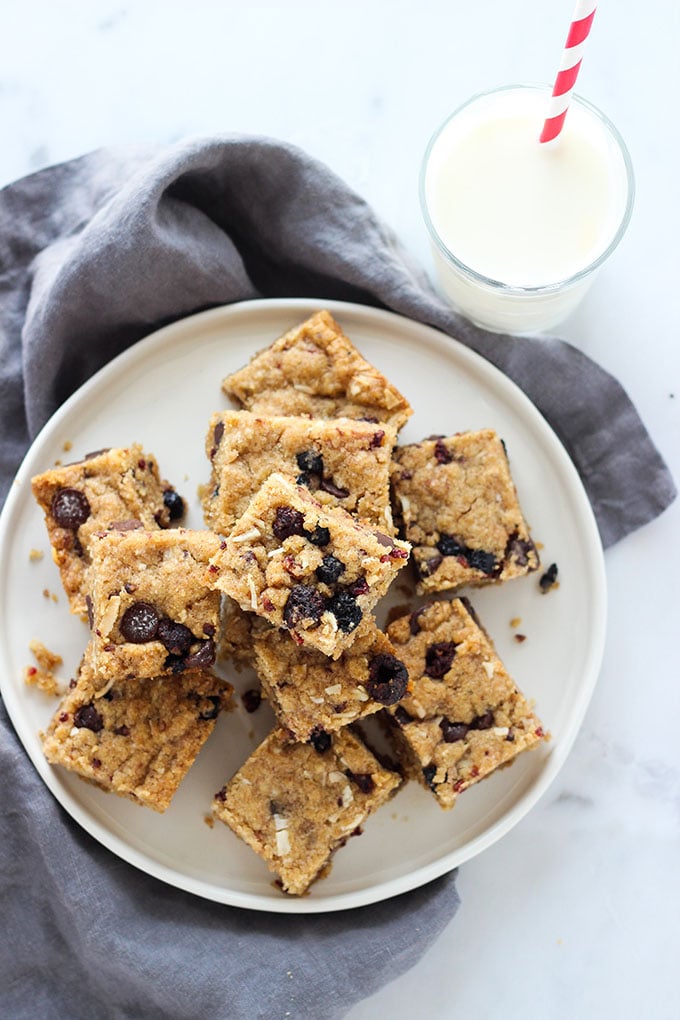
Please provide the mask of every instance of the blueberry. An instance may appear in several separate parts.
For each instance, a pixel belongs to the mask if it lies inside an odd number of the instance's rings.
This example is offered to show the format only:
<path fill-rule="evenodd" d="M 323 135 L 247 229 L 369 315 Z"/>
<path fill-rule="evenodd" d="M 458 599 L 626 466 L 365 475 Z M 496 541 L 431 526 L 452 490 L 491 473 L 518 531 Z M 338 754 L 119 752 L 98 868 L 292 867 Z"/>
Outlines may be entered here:
<path fill-rule="evenodd" d="M 89 501 L 83 492 L 73 488 L 60 488 L 54 495 L 51 502 L 51 513 L 58 525 L 64 528 L 75 530 L 87 520 L 91 512 Z"/>
<path fill-rule="evenodd" d="M 100 732 L 104 726 L 103 718 L 90 702 L 78 708 L 74 714 L 73 721 L 75 727 L 88 729 L 95 733 Z"/>
<path fill-rule="evenodd" d="M 289 506 L 279 506 L 276 511 L 275 518 L 272 527 L 273 533 L 278 540 L 282 541 L 291 536 L 305 534 L 304 527 L 304 517 L 302 513 Z"/>
<path fill-rule="evenodd" d="M 422 772 L 426 783 L 428 787 L 432 790 L 434 789 L 434 778 L 436 774 L 437 769 L 435 765 L 430 765 L 423 767 Z"/>
<path fill-rule="evenodd" d="M 183 498 L 174 489 L 170 488 L 164 491 L 163 496 L 163 502 L 169 512 L 169 518 L 173 521 L 181 519 L 185 512 L 185 504 Z"/>
<path fill-rule="evenodd" d="M 315 623 L 319 620 L 326 607 L 326 601 L 323 595 L 314 587 L 307 585 L 297 585 L 291 589 L 289 596 L 283 611 L 283 619 L 287 628 L 292 629 L 304 620 L 309 620 Z"/>
<path fill-rule="evenodd" d="M 148 603 L 139 601 L 134 603 L 125 611 L 119 625 L 120 631 L 126 641 L 136 644 L 150 641 L 155 639 L 160 620 L 160 616 L 155 607 Z"/>
<path fill-rule="evenodd" d="M 481 550 L 468 550 L 467 555 L 467 559 L 471 568 L 476 569 L 489 576 L 495 573 L 497 566 L 497 562 L 495 556 L 491 553 Z"/>
<path fill-rule="evenodd" d="M 443 533 L 437 543 L 438 550 L 445 556 L 465 556 L 467 552 L 467 547 L 452 536 Z"/>
<path fill-rule="evenodd" d="M 335 583 L 339 578 L 346 568 L 343 562 L 334 556 L 329 554 L 323 557 L 321 563 L 316 569 L 315 573 L 318 580 L 328 585 Z"/>
<path fill-rule="evenodd" d="M 313 450 L 299 452 L 296 456 L 297 465 L 300 471 L 308 474 L 322 476 L 324 469 L 323 459 L 322 455 Z"/>
<path fill-rule="evenodd" d="M 430 644 L 426 650 L 425 661 L 425 667 L 424 674 L 432 678 L 439 680 L 443 678 L 449 670 L 456 653 L 456 646 L 454 642 L 441 642 Z"/>
<path fill-rule="evenodd" d="M 348 591 L 340 591 L 331 597 L 328 602 L 327 608 L 335 615 L 338 626 L 344 633 L 349 633 L 355 629 L 361 621 L 364 614 L 358 605 L 354 596 Z"/>
<path fill-rule="evenodd" d="M 323 526 L 317 525 L 313 532 L 306 533 L 308 540 L 313 544 L 321 548 L 322 548 L 328 545 L 330 541 L 330 532 L 328 528 Z"/>
<path fill-rule="evenodd" d="M 366 690 L 373 699 L 383 705 L 391 705 L 396 703 L 403 697 L 407 690 L 409 675 L 404 663 L 391 654 L 387 653 L 380 653 L 371 660 L 369 667 L 369 675 L 366 685 Z"/>
<path fill-rule="evenodd" d="M 542 593 L 546 593 L 555 585 L 558 574 L 558 568 L 556 563 L 552 563 L 541 577 L 539 580 L 539 586 Z"/>

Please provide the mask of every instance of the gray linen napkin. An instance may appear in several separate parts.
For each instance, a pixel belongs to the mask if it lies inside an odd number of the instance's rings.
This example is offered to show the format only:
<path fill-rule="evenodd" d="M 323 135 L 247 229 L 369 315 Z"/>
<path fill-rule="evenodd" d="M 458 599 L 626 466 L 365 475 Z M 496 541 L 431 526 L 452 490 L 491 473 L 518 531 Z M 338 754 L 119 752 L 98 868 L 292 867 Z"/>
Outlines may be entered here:
<path fill-rule="evenodd" d="M 20 180 L 0 193 L 0 499 L 4 497 L 30 440 L 69 394 L 112 357 L 160 325 L 214 305 L 259 297 L 298 296 L 355 301 L 381 306 L 444 329 L 495 363 L 523 388 L 562 439 L 586 484 L 605 546 L 656 517 L 675 497 L 674 484 L 627 396 L 615 380 L 577 350 L 557 339 L 498 338 L 474 327 L 450 311 L 370 208 L 330 171 L 291 146 L 267 139 L 230 136 L 183 143 L 161 152 L 100 151 Z M 287 917 L 242 911 L 202 901 L 166 886 L 113 857 L 66 817 L 36 776 L 1 709 L 0 855 L 3 937 L 0 953 L 0 1014 L 9 1018 L 178 1018 L 341 1017 L 355 1003 L 413 965 L 450 920 L 459 904 L 453 875 L 388 902 L 340 914 Z"/>

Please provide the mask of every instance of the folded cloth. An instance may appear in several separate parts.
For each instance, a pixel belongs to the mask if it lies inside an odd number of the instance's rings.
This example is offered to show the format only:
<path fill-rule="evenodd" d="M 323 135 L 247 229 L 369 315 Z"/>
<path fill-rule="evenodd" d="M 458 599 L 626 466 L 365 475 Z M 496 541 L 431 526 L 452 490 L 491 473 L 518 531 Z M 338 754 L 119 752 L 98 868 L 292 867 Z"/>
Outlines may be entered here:
<path fill-rule="evenodd" d="M 0 193 L 0 499 L 4 497 L 30 440 L 66 397 L 104 363 L 158 326 L 208 307 L 251 298 L 293 296 L 354 301 L 385 307 L 440 328 L 490 359 L 524 389 L 561 438 L 584 481 L 606 546 L 657 516 L 675 496 L 672 480 L 624 391 L 614 379 L 577 350 L 559 340 L 493 336 L 457 317 L 437 296 L 426 279 L 370 208 L 330 171 L 291 146 L 267 139 L 230 136 L 183 143 L 163 151 L 100 151 L 20 180 Z M 157 882 L 111 856 L 67 818 L 43 787 L 19 745 L 3 712 L 0 873 L 5 941 L 0 960 L 0 1002 L 3 1016 L 188 1018 L 335 1017 L 415 963 L 455 913 L 458 903 L 453 875 L 388 902 L 340 914 L 289 917 L 248 912 L 205 902 Z"/>

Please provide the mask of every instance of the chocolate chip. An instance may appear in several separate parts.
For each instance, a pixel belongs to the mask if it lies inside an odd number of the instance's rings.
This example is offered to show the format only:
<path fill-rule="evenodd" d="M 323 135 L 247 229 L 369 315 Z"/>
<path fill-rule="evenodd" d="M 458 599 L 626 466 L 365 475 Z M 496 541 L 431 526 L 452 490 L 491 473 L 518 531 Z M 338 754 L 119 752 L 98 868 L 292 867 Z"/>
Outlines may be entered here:
<path fill-rule="evenodd" d="M 378 430 L 373 434 L 368 448 L 373 449 L 379 447 L 382 445 L 385 434 L 385 430 Z"/>
<path fill-rule="evenodd" d="M 331 479 L 322 478 L 319 484 L 319 488 L 338 499 L 343 499 L 349 496 L 351 490 L 338 487 Z"/>
<path fill-rule="evenodd" d="M 261 692 L 256 689 L 249 689 L 244 692 L 241 697 L 245 710 L 250 714 L 254 713 L 260 706 L 262 699 Z"/>
<path fill-rule="evenodd" d="M 463 739 L 466 735 L 469 728 L 467 724 L 458 722 L 453 722 L 446 718 L 442 718 L 439 725 L 442 732 L 443 739 L 447 743 L 453 743 Z"/>
<path fill-rule="evenodd" d="M 426 578 L 434 574 L 441 564 L 443 560 L 443 555 L 436 555 L 425 560 L 422 560 L 416 564 L 418 572 L 421 578 Z"/>
<path fill-rule="evenodd" d="M 307 473 L 303 472 L 296 477 L 296 484 L 301 486 L 305 486 L 312 489 L 312 476 Z"/>
<path fill-rule="evenodd" d="M 78 708 L 74 714 L 73 721 L 75 727 L 88 729 L 95 733 L 100 732 L 104 727 L 104 721 L 102 716 L 95 708 L 91 702 Z"/>
<path fill-rule="evenodd" d="M 388 536 L 381 532 L 375 531 L 374 535 L 378 543 L 382 546 L 389 549 L 395 549 L 395 542 Z"/>
<path fill-rule="evenodd" d="M 445 464 L 450 463 L 454 458 L 440 437 L 435 441 L 434 455 L 438 464 Z"/>
<path fill-rule="evenodd" d="M 170 520 L 178 520 L 182 518 L 185 512 L 185 504 L 182 496 L 170 487 L 163 492 L 163 502 L 169 513 Z"/>
<path fill-rule="evenodd" d="M 334 556 L 329 554 L 323 557 L 321 563 L 316 569 L 315 573 L 317 578 L 322 582 L 328 585 L 334 584 L 345 570 L 345 566 L 343 562 Z"/>
<path fill-rule="evenodd" d="M 322 455 L 313 450 L 299 452 L 296 456 L 297 465 L 300 471 L 309 474 L 323 476 L 324 467 Z"/>
<path fill-rule="evenodd" d="M 309 739 L 309 742 L 317 753 L 321 754 L 324 753 L 330 749 L 332 741 L 330 734 L 325 731 L 320 727 L 316 727 L 312 732 Z"/>
<path fill-rule="evenodd" d="M 395 710 L 393 716 L 400 726 L 405 726 L 414 721 L 413 718 L 402 705 L 398 705 Z"/>
<path fill-rule="evenodd" d="M 130 735 L 130 731 L 127 725 L 124 724 L 120 726 L 115 727 L 113 731 L 115 735 L 126 737 Z"/>
<path fill-rule="evenodd" d="M 82 491 L 72 488 L 59 488 L 51 500 L 51 514 L 59 526 L 68 529 L 75 530 L 87 520 L 91 513 L 89 501 Z"/>
<path fill-rule="evenodd" d="M 280 542 L 293 535 L 304 535 L 304 517 L 301 512 L 289 506 L 279 506 L 276 511 L 275 518 L 271 529 L 276 537 Z"/>
<path fill-rule="evenodd" d="M 367 773 L 354 773 L 351 769 L 346 769 L 345 774 L 351 782 L 355 783 L 361 792 L 365 794 L 371 793 L 375 788 L 375 783 L 371 774 Z"/>
<path fill-rule="evenodd" d="M 216 452 L 217 447 L 219 447 L 222 438 L 225 430 L 225 426 L 223 422 L 219 421 L 214 427 L 213 436 L 213 444 Z"/>
<path fill-rule="evenodd" d="M 88 593 L 85 598 L 86 604 L 88 623 L 90 629 L 92 629 L 94 624 L 94 616 L 93 605 L 91 596 Z"/>
<path fill-rule="evenodd" d="M 369 665 L 369 676 L 366 682 L 366 690 L 373 699 L 383 705 L 392 705 L 398 702 L 403 697 L 407 690 L 409 675 L 404 663 L 391 654 L 387 653 L 380 653 L 373 658 Z"/>
<path fill-rule="evenodd" d="M 120 631 L 126 641 L 136 644 L 150 641 L 155 639 L 160 619 L 160 615 L 153 605 L 141 601 L 132 604 L 124 613 L 119 625 Z"/>
<path fill-rule="evenodd" d="M 432 678 L 439 680 L 445 676 L 449 670 L 456 654 L 456 646 L 454 642 L 440 642 L 429 645 L 426 650 L 425 661 L 425 667 L 424 674 Z"/>
<path fill-rule="evenodd" d="M 420 618 L 427 607 L 423 606 L 409 614 L 409 630 L 411 635 L 417 635 L 420 631 Z"/>
<path fill-rule="evenodd" d="M 470 724 L 470 729 L 483 730 L 491 728 L 494 723 L 494 716 L 493 711 L 489 709 L 481 715 L 476 717 Z"/>
<path fill-rule="evenodd" d="M 182 624 L 171 620 L 167 618 L 164 618 L 159 621 L 157 629 L 157 639 L 163 644 L 167 651 L 175 655 L 183 655 L 187 653 L 191 645 L 194 640 L 194 636 L 189 628 Z"/>
<path fill-rule="evenodd" d="M 309 620 L 315 623 L 319 620 L 326 607 L 326 600 L 317 588 L 307 585 L 297 585 L 291 589 L 289 596 L 283 611 L 283 617 L 286 627 L 292 629 L 304 620 Z"/>
<path fill-rule="evenodd" d="M 430 765 L 423 767 L 422 772 L 426 783 L 428 787 L 432 790 L 434 790 L 434 778 L 436 774 L 437 770 L 436 765 Z"/>
<path fill-rule="evenodd" d="M 215 643 L 211 638 L 206 640 L 199 642 L 198 647 L 189 655 L 185 656 L 185 667 L 190 669 L 195 668 L 207 668 L 214 664 L 216 656 Z"/>
<path fill-rule="evenodd" d="M 542 593 L 546 593 L 555 585 L 558 574 L 558 568 L 556 563 L 552 563 L 544 573 L 539 580 L 539 587 Z"/>
<path fill-rule="evenodd" d="M 336 593 L 329 599 L 327 607 L 329 611 L 333 613 L 336 618 L 338 626 L 344 633 L 349 633 L 355 629 L 361 621 L 364 614 L 358 605 L 354 596 L 348 591 L 341 591 Z"/>
<path fill-rule="evenodd" d="M 505 553 L 506 560 L 512 560 L 520 566 L 526 566 L 530 563 L 530 558 L 534 558 L 536 550 L 533 541 L 522 539 L 521 540 L 516 533 L 511 536 L 506 546 Z"/>
<path fill-rule="evenodd" d="M 328 528 L 323 526 L 317 525 L 312 532 L 306 532 L 306 536 L 309 541 L 316 546 L 322 548 L 328 545 L 330 541 L 330 532 Z"/>
<path fill-rule="evenodd" d="M 113 522 L 107 527 L 111 530 L 121 533 L 139 529 L 143 526 L 141 521 L 133 518 L 120 521 Z"/>
<path fill-rule="evenodd" d="M 225 802 L 227 795 L 227 790 L 225 786 L 218 791 L 215 795 L 215 799 L 221 802 Z"/>

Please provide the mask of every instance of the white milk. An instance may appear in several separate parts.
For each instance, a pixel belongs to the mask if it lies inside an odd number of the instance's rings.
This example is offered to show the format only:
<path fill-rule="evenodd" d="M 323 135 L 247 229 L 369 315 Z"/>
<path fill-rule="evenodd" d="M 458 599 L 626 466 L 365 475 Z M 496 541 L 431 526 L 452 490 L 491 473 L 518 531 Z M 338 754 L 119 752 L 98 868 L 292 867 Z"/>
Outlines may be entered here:
<path fill-rule="evenodd" d="M 633 180 L 628 154 L 617 132 L 596 109 L 573 97 L 561 136 L 546 145 L 538 142 L 551 90 L 519 85 L 477 97 L 451 117 L 433 138 L 426 156 L 421 183 L 423 209 L 433 241 L 436 268 L 444 291 L 469 318 L 488 328 L 513 332 L 549 329 L 575 308 L 602 262 L 610 254 L 626 228 L 632 206 Z"/>

